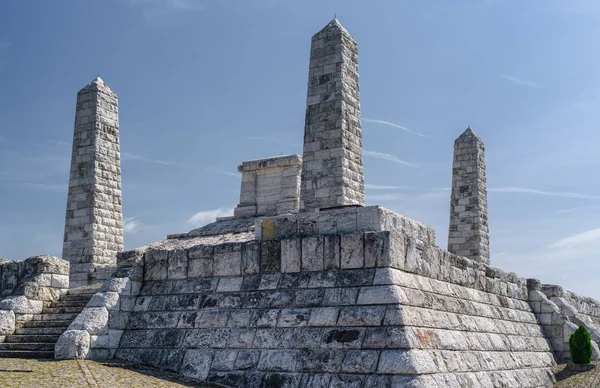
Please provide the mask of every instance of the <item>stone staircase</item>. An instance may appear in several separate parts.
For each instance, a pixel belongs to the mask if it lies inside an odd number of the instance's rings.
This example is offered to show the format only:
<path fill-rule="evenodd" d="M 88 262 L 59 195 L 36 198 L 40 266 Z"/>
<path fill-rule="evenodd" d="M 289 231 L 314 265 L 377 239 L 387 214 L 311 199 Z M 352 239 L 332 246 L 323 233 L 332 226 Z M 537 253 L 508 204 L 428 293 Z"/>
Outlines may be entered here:
<path fill-rule="evenodd" d="M 53 359 L 55 344 L 60 336 L 77 316 L 85 307 L 93 295 L 98 291 L 100 284 L 69 289 L 60 301 L 54 302 L 48 307 L 44 307 L 42 313 L 33 315 L 33 319 L 16 326 L 15 334 L 6 336 L 4 342 L 0 343 L 0 358 Z"/>

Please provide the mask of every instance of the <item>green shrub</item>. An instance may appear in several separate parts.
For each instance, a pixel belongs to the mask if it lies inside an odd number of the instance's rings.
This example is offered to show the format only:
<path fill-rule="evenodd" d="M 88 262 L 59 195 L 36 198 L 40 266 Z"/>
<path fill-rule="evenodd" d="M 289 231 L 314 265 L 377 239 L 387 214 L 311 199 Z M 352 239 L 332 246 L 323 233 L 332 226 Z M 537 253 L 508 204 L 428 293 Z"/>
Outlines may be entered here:
<path fill-rule="evenodd" d="M 578 329 L 572 334 L 569 340 L 569 345 L 570 353 L 573 363 L 578 364 L 589 364 L 592 359 L 592 349 L 591 338 L 589 333 L 583 325 L 580 325 Z"/>

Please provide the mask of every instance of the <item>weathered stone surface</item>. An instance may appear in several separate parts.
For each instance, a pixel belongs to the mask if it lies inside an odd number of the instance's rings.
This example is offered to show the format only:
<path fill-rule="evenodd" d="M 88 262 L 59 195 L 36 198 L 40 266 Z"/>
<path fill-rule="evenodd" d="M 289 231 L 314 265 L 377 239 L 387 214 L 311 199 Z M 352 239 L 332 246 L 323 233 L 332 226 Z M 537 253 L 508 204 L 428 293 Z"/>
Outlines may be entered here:
<path fill-rule="evenodd" d="M 119 294 L 116 292 L 106 291 L 108 292 L 97 293 L 93 296 L 87 306 L 88 307 L 104 307 L 109 310 L 112 310 L 118 308 L 119 298 Z"/>
<path fill-rule="evenodd" d="M 70 330 L 65 331 L 58 340 L 55 347 L 55 359 L 61 360 L 70 359 L 85 359 L 90 349 L 90 335 L 88 331 L 84 330 Z"/>
<path fill-rule="evenodd" d="M 97 335 L 102 333 L 106 333 L 108 329 L 107 324 L 109 315 L 106 307 L 86 307 L 69 326 L 69 330 L 86 330 L 91 335 Z"/>
<path fill-rule="evenodd" d="M 0 335 L 9 335 L 14 333 L 15 329 L 15 313 L 11 310 L 0 310 Z"/>

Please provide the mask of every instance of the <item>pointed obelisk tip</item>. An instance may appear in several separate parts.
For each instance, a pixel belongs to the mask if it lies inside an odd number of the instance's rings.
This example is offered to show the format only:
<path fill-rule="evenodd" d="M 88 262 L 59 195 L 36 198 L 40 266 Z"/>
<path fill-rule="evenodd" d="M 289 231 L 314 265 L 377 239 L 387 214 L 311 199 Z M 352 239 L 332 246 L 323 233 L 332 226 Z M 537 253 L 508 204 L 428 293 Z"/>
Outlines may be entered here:
<path fill-rule="evenodd" d="M 467 128 L 456 140 L 457 141 L 462 141 L 468 139 L 474 138 L 477 140 L 482 142 L 481 138 L 474 131 L 469 123 L 468 127 Z"/>

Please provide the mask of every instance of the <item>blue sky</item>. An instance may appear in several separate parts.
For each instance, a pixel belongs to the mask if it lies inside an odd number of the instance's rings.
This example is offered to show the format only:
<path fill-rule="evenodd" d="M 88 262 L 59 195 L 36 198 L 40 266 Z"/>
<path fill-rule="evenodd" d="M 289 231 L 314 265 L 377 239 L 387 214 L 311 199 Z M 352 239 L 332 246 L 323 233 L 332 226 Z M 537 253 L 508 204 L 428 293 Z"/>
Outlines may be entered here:
<path fill-rule="evenodd" d="M 439 245 L 446 248 L 453 140 L 470 124 L 486 144 L 492 265 L 600 299 L 598 280 L 600 266 L 600 183 L 597 172 L 600 165 L 600 71 L 596 37 L 600 35 L 600 4 L 595 1 L 475 1 L 359 1 L 109 0 L 100 2 L 65 0 L 61 1 L 2 1 L 0 7 L 0 257 L 19 259 L 42 253 L 60 255 L 61 251 L 76 92 L 98 74 L 119 95 L 126 249 L 163 239 L 166 234 L 184 232 L 234 207 L 238 201 L 240 180 L 236 167 L 241 161 L 282 154 L 301 153 L 310 38 L 336 15 L 358 42 L 367 204 L 379 204 L 433 226 Z"/>

